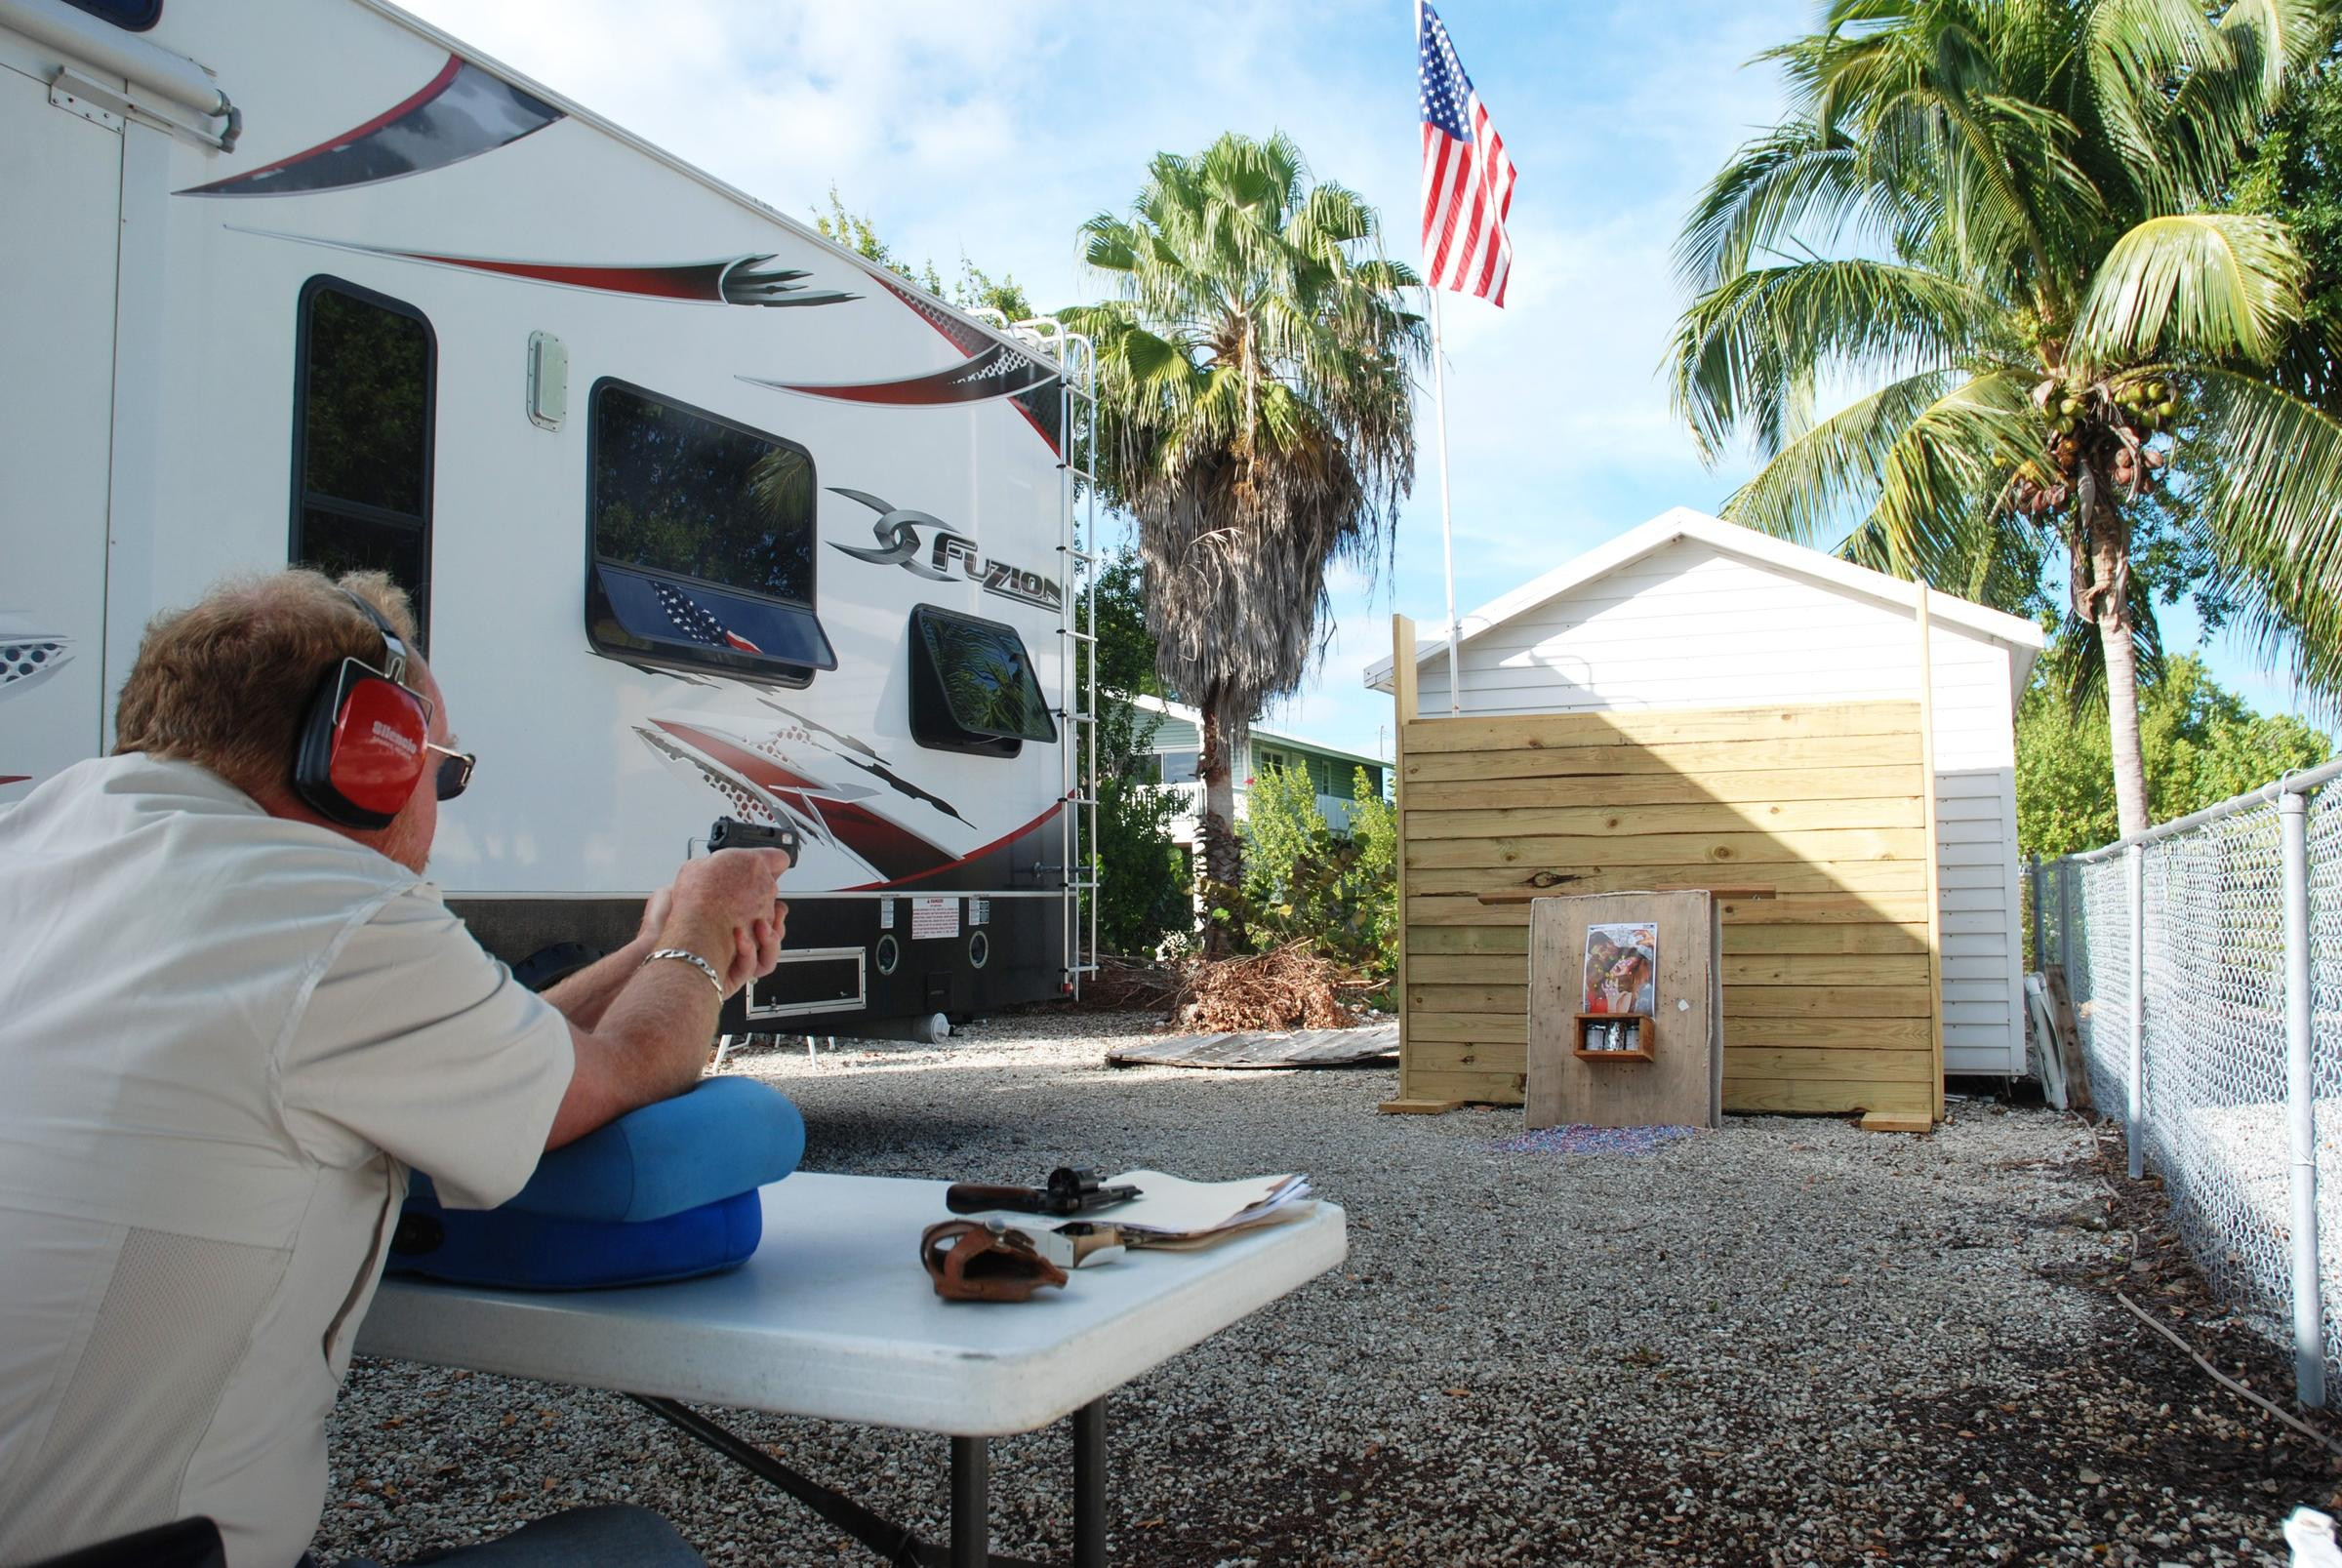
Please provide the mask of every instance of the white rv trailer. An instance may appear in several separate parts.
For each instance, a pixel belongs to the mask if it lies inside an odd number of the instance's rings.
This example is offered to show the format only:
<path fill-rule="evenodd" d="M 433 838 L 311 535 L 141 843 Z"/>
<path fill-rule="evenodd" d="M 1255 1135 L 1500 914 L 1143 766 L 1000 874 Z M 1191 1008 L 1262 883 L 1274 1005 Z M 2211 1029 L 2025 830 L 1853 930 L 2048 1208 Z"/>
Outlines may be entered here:
<path fill-rule="evenodd" d="M 1079 439 L 1088 422 L 1086 343 L 971 318 L 378 0 L 0 0 L 0 810 L 57 770 L 107 748 L 111 707 L 145 623 L 233 570 L 384 567 L 415 594 L 461 743 L 481 755 L 471 790 L 442 817 L 432 873 L 488 946 L 517 964 L 569 943 L 610 948 L 717 814 L 799 828 L 787 960 L 727 1025 L 831 1031 L 865 1019 L 962 1013 L 1077 987 L 1095 929 L 1082 907 L 1087 832 L 1073 610 L 1089 577 Z"/>

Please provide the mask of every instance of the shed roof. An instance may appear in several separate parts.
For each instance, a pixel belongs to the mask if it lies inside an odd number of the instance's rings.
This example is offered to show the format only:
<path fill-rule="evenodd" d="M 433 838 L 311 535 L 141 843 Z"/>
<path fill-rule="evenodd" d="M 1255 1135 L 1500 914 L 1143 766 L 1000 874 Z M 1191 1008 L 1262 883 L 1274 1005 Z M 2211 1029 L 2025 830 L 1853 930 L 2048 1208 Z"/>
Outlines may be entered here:
<path fill-rule="evenodd" d="M 1798 576 L 1916 613 L 1918 587 L 1912 583 L 1685 507 L 1675 507 L 1460 617 L 1459 646 L 1522 614 L 1687 538 L 1767 569 Z M 2022 692 L 2034 658 L 2045 645 L 2042 630 L 2032 622 L 1937 591 L 1929 593 L 1930 621 L 1967 630 L 2009 647 L 2013 696 Z M 1393 660 L 1386 656 L 1364 671 L 1368 689 L 1391 691 Z M 1418 644 L 1417 666 L 1445 656 L 1445 637 Z"/>

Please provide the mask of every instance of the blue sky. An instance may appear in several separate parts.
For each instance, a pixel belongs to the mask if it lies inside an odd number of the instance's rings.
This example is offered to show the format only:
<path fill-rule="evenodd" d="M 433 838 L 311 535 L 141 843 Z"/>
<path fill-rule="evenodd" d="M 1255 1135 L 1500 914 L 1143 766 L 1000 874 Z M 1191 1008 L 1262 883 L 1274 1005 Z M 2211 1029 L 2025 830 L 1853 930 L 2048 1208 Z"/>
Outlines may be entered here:
<path fill-rule="evenodd" d="M 833 185 L 904 256 L 950 274 L 963 254 L 991 273 L 1012 273 L 1043 308 L 1100 295 L 1076 261 L 1073 231 L 1092 213 L 1125 209 L 1156 150 L 1195 151 L 1225 130 L 1293 135 L 1319 177 L 1353 186 L 1384 213 L 1392 254 L 1413 262 L 1420 170 L 1409 0 L 1198 0 L 1146 7 L 1052 0 L 868 0 L 851 5 L 738 0 L 407 0 L 414 10 L 461 38 L 788 213 L 808 217 Z M 1675 504 L 1716 511 L 1746 468 L 1707 469 L 1668 408 L 1658 367 L 1681 302 L 1668 261 L 1675 233 L 1700 183 L 1781 105 L 1771 69 L 1744 62 L 1811 24 L 1808 0 L 1679 0 L 1651 5 L 1450 0 L 1440 12 L 1520 174 L 1512 225 L 1515 261 L 1507 307 L 1444 296 L 1458 609 L 1471 608 Z M 1421 403 L 1419 478 L 1390 559 L 1334 580 L 1336 622 L 1322 668 L 1268 723 L 1364 752 L 1384 746 L 1390 700 L 1362 689 L 1361 669 L 1387 653 L 1393 607 L 1433 636 L 1444 621 L 1436 457 L 1429 390 Z M 2263 708 L 2293 706 L 2290 686 L 2225 640 L 2206 650 L 2218 675 Z M 2162 613 L 2174 651 L 2197 641 L 2185 610 Z"/>

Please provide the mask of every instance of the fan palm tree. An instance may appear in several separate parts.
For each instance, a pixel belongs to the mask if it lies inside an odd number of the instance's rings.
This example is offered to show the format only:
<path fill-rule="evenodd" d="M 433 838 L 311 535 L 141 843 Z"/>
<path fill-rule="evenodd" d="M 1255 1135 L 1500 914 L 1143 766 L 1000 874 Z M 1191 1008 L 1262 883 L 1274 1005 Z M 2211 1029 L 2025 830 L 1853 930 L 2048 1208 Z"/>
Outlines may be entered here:
<path fill-rule="evenodd" d="M 1328 565 L 1347 557 L 1373 560 L 1413 480 L 1412 374 L 1426 352 L 1423 322 L 1402 303 L 1414 274 L 1378 254 L 1378 215 L 1348 188 L 1312 181 L 1299 149 L 1281 134 L 1260 142 L 1230 133 L 1196 156 L 1157 155 L 1127 218 L 1100 214 L 1082 226 L 1086 262 L 1114 283 L 1118 299 L 1060 313 L 1069 326 L 1098 345 L 1101 486 L 1107 498 L 1135 517 L 1159 678 L 1201 710 L 1202 838 L 1207 881 L 1232 888 L 1240 880 L 1240 850 L 1232 830 L 1232 745 L 1264 703 L 1295 690 L 1320 645 Z"/>
<path fill-rule="evenodd" d="M 2299 676 L 2330 690 L 2342 668 L 2342 424 L 2286 391 L 2270 372 L 2303 311 L 2304 264 L 2282 221 L 2217 209 L 2281 95 L 2336 37 L 2332 0 L 2239 0 L 2210 20 L 2198 0 L 1832 0 L 1819 32 L 1772 52 L 1793 91 L 1786 122 L 1740 149 L 1706 188 L 1677 241 L 1677 266 L 1693 298 L 1671 349 L 1675 400 L 1712 461 L 1743 437 L 1767 461 L 1725 507 L 1740 522 L 1812 543 L 1853 525 L 1839 550 L 1862 563 L 1987 597 L 2007 594 L 2011 563 L 2063 560 L 2072 614 L 2096 633 L 2110 706 L 2120 824 L 2126 835 L 2148 825 L 2138 733 L 2134 530 L 2152 522 L 2211 562 L 2215 586 L 2271 653 L 2285 652 Z M 1835 381 L 1868 388 L 1833 414 L 1816 417 L 1816 385 Z"/>

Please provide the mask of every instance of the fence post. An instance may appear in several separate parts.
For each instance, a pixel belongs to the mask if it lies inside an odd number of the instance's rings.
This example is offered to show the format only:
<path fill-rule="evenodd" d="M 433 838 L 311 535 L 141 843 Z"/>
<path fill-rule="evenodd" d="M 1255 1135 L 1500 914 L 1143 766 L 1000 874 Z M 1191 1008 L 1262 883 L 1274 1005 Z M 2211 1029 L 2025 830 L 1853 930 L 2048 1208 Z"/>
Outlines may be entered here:
<path fill-rule="evenodd" d="M 2046 968 L 2048 963 L 2045 945 L 2045 913 L 2043 904 L 2044 884 L 2040 858 L 2037 854 L 2030 859 L 2031 905 L 2033 944 L 2031 969 L 2037 972 Z"/>
<path fill-rule="evenodd" d="M 2287 790 L 2278 798 L 2281 830 L 2285 1012 L 2287 1034 L 2287 1098 L 2290 1164 L 2292 1297 L 2297 1398 L 2305 1407 L 2322 1407 L 2325 1397 L 2314 1104 L 2314 1078 L 2306 800 L 2302 794 Z"/>
<path fill-rule="evenodd" d="M 2059 904 L 2059 961 L 2067 976 L 2069 986 L 2073 985 L 2073 933 L 2072 889 L 2076 868 L 2070 857 L 2062 857 L 2056 862 Z"/>
<path fill-rule="evenodd" d="M 2128 878 L 2128 942 L 2130 970 L 2129 1047 L 2129 1071 L 2126 1137 L 2128 1176 L 2135 1180 L 2143 1177 L 2145 1004 L 2143 863 L 2144 845 L 2134 842 L 2125 850 Z"/>

